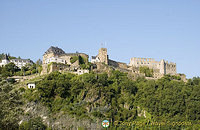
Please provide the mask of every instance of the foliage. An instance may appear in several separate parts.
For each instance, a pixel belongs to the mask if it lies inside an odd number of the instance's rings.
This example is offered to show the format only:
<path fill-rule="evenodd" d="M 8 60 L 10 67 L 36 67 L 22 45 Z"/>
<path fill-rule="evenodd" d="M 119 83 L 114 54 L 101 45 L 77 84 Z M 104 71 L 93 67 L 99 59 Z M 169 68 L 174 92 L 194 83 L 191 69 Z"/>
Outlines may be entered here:
<path fill-rule="evenodd" d="M 70 62 L 73 64 L 74 63 L 78 60 L 79 60 L 79 57 L 78 56 L 74 56 L 70 58 Z"/>
<path fill-rule="evenodd" d="M 0 73 L 3 77 L 16 76 L 24 76 L 33 74 L 37 73 L 41 73 L 42 69 L 42 66 L 34 64 L 27 64 L 27 65 L 22 67 L 21 69 L 17 67 L 14 63 L 12 63 L 12 62 L 2 67 L 0 67 Z"/>
<path fill-rule="evenodd" d="M 11 57 L 9 53 L 6 55 L 8 55 L 8 59 L 11 60 L 12 59 L 16 59 L 16 57 L 12 56 Z M 0 53 L 0 61 L 3 59 L 6 54 L 2 53 L 1 55 Z"/>
<path fill-rule="evenodd" d="M 27 121 L 22 122 L 22 124 L 20 124 L 19 129 L 20 130 L 45 130 L 47 128 L 43 123 L 41 118 L 39 117 L 31 119 L 27 122 Z"/>
<path fill-rule="evenodd" d="M 15 72 L 19 71 L 19 69 L 14 63 L 10 63 L 8 64 L 3 67 L 2 66 L 1 73 L 3 77 L 13 76 L 15 73 Z"/>
<path fill-rule="evenodd" d="M 35 100 L 41 101 L 53 112 L 65 111 L 70 114 L 75 115 L 78 119 L 87 118 L 91 119 L 98 118 L 103 119 L 108 118 L 112 121 L 131 121 L 135 120 L 144 121 L 150 120 L 155 121 L 190 121 L 197 122 L 200 118 L 200 110 L 198 109 L 200 106 L 200 99 L 199 95 L 200 91 L 200 78 L 194 78 L 187 83 L 181 81 L 173 80 L 177 78 L 172 76 L 167 75 L 157 81 L 153 80 L 138 79 L 134 81 L 127 78 L 127 74 L 119 71 L 114 71 L 109 74 L 109 77 L 107 73 L 98 74 L 94 73 L 84 74 L 79 76 L 67 73 L 68 74 L 62 74 L 58 72 L 54 72 L 46 76 L 44 80 L 38 82 L 36 91 L 37 95 Z M 144 110 L 148 112 L 146 112 L 147 119 L 138 117 L 138 105 Z"/>
<path fill-rule="evenodd" d="M 69 73 L 52 72 L 51 74 L 45 76 L 42 80 L 36 81 L 36 90 L 29 90 L 21 89 L 16 92 L 12 93 L 12 85 L 8 85 L 6 81 L 2 79 L 0 81 L 1 85 L 0 94 L 1 100 L 0 104 L 2 109 L 0 111 L 1 118 L 0 121 L 2 128 L 6 129 L 8 125 L 17 127 L 18 116 L 13 113 L 19 113 L 16 109 L 20 102 L 21 97 L 17 96 L 19 92 L 23 92 L 25 98 L 29 101 L 40 102 L 48 108 L 53 115 L 60 112 L 67 113 L 73 116 L 78 120 L 90 119 L 92 121 L 107 119 L 109 119 L 112 123 L 116 121 L 126 121 L 151 122 L 184 122 L 182 121 L 192 122 L 193 126 L 160 126 L 163 129 L 199 129 L 200 127 L 199 123 L 200 117 L 200 78 L 196 77 L 189 79 L 186 83 L 173 76 L 167 75 L 160 79 L 156 80 L 147 80 L 143 78 L 139 78 L 134 81 L 128 78 L 127 77 L 127 73 L 123 73 L 119 71 L 114 71 L 107 73 L 92 73 L 80 75 L 80 76 Z M 32 119 L 27 122 L 24 122 L 20 125 L 20 129 L 30 129 L 33 127 L 45 127 L 40 119 Z M 159 129 L 159 126 L 149 126 L 147 128 L 155 129 Z M 146 114 L 140 117 L 138 115 L 146 110 Z M 15 98 L 11 98 L 11 93 L 15 95 Z M 138 129 L 142 127 L 134 125 L 136 126 L 132 126 Z M 124 126 L 117 126 L 122 128 Z"/>
<path fill-rule="evenodd" d="M 4 130 L 9 129 L 17 129 L 18 127 L 19 115 L 23 114 L 22 113 L 22 109 L 20 107 L 22 104 L 22 98 L 19 92 L 20 91 L 13 90 L 13 84 L 8 83 L 4 78 L 0 78 L 0 109 L 0 129 Z"/>
<path fill-rule="evenodd" d="M 150 69 L 150 68 L 146 66 L 143 66 L 139 68 L 140 73 L 144 73 L 146 77 L 153 77 L 153 69 Z"/>

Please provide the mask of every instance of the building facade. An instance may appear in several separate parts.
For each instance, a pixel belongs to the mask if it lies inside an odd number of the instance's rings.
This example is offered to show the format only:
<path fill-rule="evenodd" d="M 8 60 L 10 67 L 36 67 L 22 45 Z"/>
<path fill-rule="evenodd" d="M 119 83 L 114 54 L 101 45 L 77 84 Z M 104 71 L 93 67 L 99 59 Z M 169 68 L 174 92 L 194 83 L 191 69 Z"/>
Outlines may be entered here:
<path fill-rule="evenodd" d="M 131 58 L 130 61 L 129 66 L 139 67 L 142 66 L 146 66 L 154 70 L 157 70 L 155 69 L 159 70 L 159 73 L 165 75 L 165 74 L 169 74 L 173 75 L 177 74 L 176 69 L 176 63 L 171 63 L 173 62 L 168 63 L 168 61 L 163 60 L 159 61 L 155 61 L 155 59 L 151 58 L 139 58 L 133 57 L 135 58 Z"/>
<path fill-rule="evenodd" d="M 22 67 L 28 65 L 26 64 L 31 64 L 31 66 L 34 62 L 29 59 L 13 59 L 9 60 L 7 54 L 6 54 L 4 58 L 3 60 L 2 58 L 2 63 L 1 61 L 0 66 L 5 66 L 7 64 L 12 62 L 13 63 L 19 68 L 21 69 Z"/>
<path fill-rule="evenodd" d="M 42 67 L 43 67 L 42 74 L 51 73 L 49 72 L 56 71 L 64 71 L 77 70 L 80 66 L 80 58 L 82 58 L 87 65 L 88 61 L 88 57 L 90 57 L 86 54 L 82 53 L 75 52 L 77 53 L 66 53 L 60 48 L 51 46 L 44 54 L 43 56 L 43 60 Z M 73 58 L 75 58 L 74 62 L 73 59 Z M 50 64 L 50 63 L 54 63 L 55 64 Z M 51 65 L 49 68 L 48 65 Z"/>

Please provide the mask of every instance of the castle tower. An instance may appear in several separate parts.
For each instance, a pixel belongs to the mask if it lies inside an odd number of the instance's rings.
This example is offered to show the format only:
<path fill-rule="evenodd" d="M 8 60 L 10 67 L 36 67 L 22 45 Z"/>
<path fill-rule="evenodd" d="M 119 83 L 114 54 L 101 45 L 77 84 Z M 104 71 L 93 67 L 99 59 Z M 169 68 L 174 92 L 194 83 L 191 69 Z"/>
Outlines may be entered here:
<path fill-rule="evenodd" d="M 100 48 L 99 51 L 99 53 L 97 57 L 99 58 L 100 62 L 107 64 L 108 64 L 108 57 L 107 52 L 107 48 Z"/>
<path fill-rule="evenodd" d="M 166 74 L 166 70 L 165 61 L 162 59 L 160 62 L 160 73 L 162 74 Z"/>

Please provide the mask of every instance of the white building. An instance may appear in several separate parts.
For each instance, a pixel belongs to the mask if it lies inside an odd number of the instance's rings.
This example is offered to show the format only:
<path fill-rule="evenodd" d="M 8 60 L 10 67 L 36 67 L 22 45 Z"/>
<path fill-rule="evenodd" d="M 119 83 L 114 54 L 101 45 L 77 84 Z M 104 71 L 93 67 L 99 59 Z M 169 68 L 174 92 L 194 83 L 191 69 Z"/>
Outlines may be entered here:
<path fill-rule="evenodd" d="M 96 56 L 92 56 L 91 61 L 91 63 L 96 63 L 100 62 L 100 59 Z"/>
<path fill-rule="evenodd" d="M 8 58 L 7 53 L 4 58 L 4 60 L 3 58 L 0 64 L 0 66 L 4 66 L 9 63 L 10 63 L 9 59 Z"/>
<path fill-rule="evenodd" d="M 61 63 L 65 64 L 67 62 L 65 60 L 57 57 L 51 57 L 45 60 L 45 64 L 48 64 L 52 62 Z"/>
<path fill-rule="evenodd" d="M 81 75 L 85 73 L 89 73 L 89 70 L 83 69 L 78 69 L 76 73 L 76 74 Z"/>
<path fill-rule="evenodd" d="M 33 63 L 34 62 L 28 59 L 13 59 L 9 61 L 15 64 L 15 65 L 21 69 L 22 67 L 28 65 L 26 64 L 31 64 L 32 66 Z"/>
<path fill-rule="evenodd" d="M 5 55 L 4 60 L 3 58 L 0 64 L 0 66 L 4 66 L 9 63 L 11 62 L 15 64 L 15 65 L 21 69 L 22 67 L 28 64 L 31 64 L 32 66 L 33 63 L 34 62 L 28 59 L 13 59 L 9 60 L 7 55 Z"/>
<path fill-rule="evenodd" d="M 28 83 L 28 88 L 31 89 L 35 89 L 35 83 Z"/>

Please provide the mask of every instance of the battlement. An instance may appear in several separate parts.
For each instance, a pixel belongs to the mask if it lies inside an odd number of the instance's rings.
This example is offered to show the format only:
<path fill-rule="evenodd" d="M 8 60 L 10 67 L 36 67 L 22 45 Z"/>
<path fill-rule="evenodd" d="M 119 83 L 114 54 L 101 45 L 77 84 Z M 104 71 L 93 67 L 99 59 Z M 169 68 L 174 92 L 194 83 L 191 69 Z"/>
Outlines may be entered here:
<path fill-rule="evenodd" d="M 170 62 L 163 60 L 159 61 L 155 61 L 155 59 L 151 58 L 138 58 L 134 57 L 130 59 L 129 67 L 130 66 L 138 67 L 145 66 L 146 66 L 152 69 L 156 70 L 160 70 L 159 73 L 162 74 L 176 74 L 176 63 Z"/>

